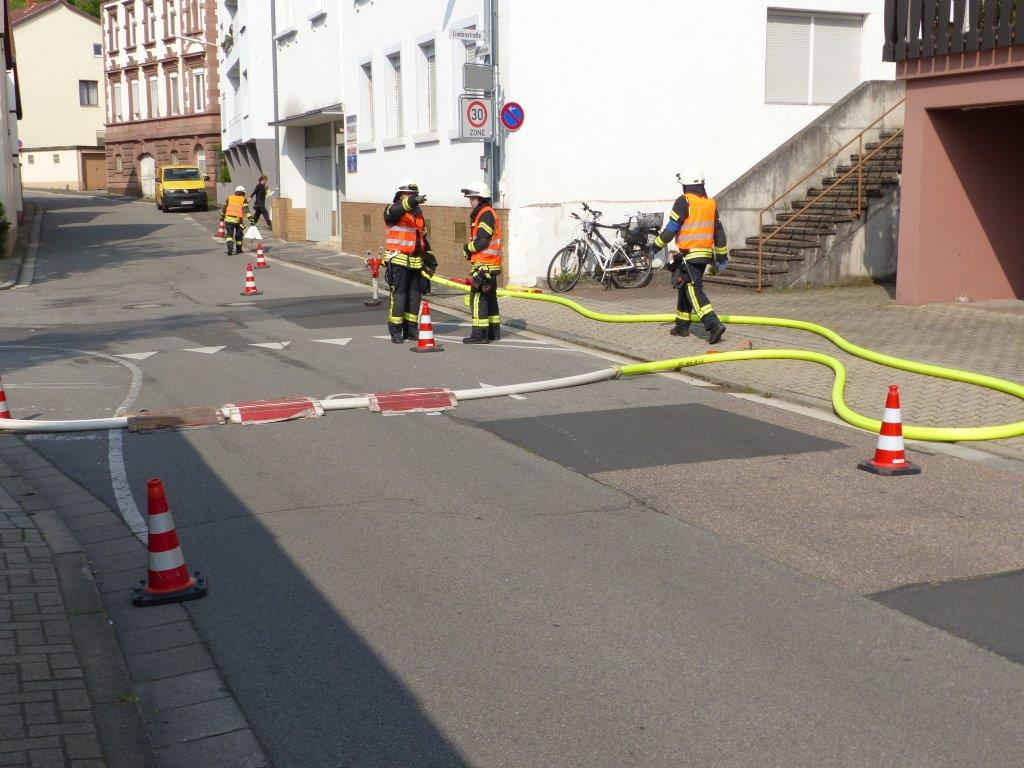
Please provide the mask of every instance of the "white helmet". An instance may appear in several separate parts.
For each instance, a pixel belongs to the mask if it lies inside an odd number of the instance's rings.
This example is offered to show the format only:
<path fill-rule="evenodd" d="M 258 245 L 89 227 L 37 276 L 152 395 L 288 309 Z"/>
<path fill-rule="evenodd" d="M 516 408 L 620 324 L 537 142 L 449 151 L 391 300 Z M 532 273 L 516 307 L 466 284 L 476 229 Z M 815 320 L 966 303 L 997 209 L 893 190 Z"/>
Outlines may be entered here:
<path fill-rule="evenodd" d="M 693 168 L 688 168 L 683 172 L 676 175 L 678 182 L 685 186 L 698 186 L 705 184 L 705 177 L 702 170 Z"/>
<path fill-rule="evenodd" d="M 241 185 L 237 185 L 234 191 L 237 193 L 241 193 L 244 194 L 245 192 L 245 187 Z"/>
<path fill-rule="evenodd" d="M 491 198 L 489 185 L 484 181 L 474 181 L 466 185 L 460 190 L 465 197 Z"/>
<path fill-rule="evenodd" d="M 397 192 L 402 193 L 408 193 L 419 194 L 419 188 L 417 183 L 409 179 L 404 179 L 397 185 Z"/>

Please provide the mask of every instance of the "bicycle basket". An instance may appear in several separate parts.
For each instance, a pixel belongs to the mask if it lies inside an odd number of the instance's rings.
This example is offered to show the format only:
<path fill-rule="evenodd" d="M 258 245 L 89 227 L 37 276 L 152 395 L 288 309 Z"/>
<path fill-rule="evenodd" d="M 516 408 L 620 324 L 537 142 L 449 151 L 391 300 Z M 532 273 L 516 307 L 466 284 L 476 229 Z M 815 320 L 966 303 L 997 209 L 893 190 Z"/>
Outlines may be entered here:
<path fill-rule="evenodd" d="M 633 223 L 630 227 L 622 230 L 622 237 L 626 244 L 633 246 L 643 246 L 647 244 L 649 234 L 649 230 L 638 228 Z"/>
<path fill-rule="evenodd" d="M 664 214 L 661 212 L 638 212 L 636 215 L 635 227 L 648 230 L 660 230 L 663 224 Z"/>

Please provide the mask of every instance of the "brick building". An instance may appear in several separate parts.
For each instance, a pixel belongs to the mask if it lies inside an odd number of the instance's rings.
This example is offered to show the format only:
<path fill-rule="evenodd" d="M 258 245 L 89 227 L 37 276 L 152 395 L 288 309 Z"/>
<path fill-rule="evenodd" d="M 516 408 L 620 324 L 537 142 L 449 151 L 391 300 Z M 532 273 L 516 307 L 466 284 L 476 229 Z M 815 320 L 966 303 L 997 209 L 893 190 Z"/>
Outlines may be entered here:
<path fill-rule="evenodd" d="M 195 162 L 209 177 L 207 186 L 211 201 L 216 199 L 216 163 L 220 140 L 220 115 L 217 97 L 216 4 L 211 0 L 121 0 L 104 4 L 102 13 L 106 104 L 106 155 L 108 190 L 120 194 L 153 197 L 156 169 L 166 164 Z"/>

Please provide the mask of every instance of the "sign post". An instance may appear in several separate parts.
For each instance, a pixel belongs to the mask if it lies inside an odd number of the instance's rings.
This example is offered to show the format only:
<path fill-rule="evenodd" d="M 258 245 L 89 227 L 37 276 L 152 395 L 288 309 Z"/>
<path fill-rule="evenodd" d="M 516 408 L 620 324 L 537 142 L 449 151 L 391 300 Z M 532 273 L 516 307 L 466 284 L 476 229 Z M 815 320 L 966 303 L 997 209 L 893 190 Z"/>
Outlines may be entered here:
<path fill-rule="evenodd" d="M 460 138 L 467 140 L 491 141 L 494 135 L 493 124 L 493 97 L 464 94 L 459 96 L 460 116 Z"/>

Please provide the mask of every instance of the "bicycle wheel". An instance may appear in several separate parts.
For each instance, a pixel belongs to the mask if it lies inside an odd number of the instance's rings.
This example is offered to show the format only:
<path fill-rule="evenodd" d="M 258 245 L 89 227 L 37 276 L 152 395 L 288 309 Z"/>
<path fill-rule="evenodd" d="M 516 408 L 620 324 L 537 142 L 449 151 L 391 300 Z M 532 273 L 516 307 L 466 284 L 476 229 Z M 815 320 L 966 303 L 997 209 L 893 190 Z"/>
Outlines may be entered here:
<path fill-rule="evenodd" d="M 564 247 L 555 254 L 549 265 L 547 273 L 547 282 L 550 289 L 557 293 L 565 293 L 571 291 L 579 281 L 582 271 L 578 245 L 574 243 Z"/>
<path fill-rule="evenodd" d="M 616 244 L 613 249 L 612 267 L 623 267 L 632 262 L 632 267 L 628 269 L 618 269 L 610 272 L 612 282 L 619 288 L 637 288 L 648 284 L 652 276 L 652 265 L 648 253 L 640 248 L 633 248 L 631 254 L 620 244 Z"/>

